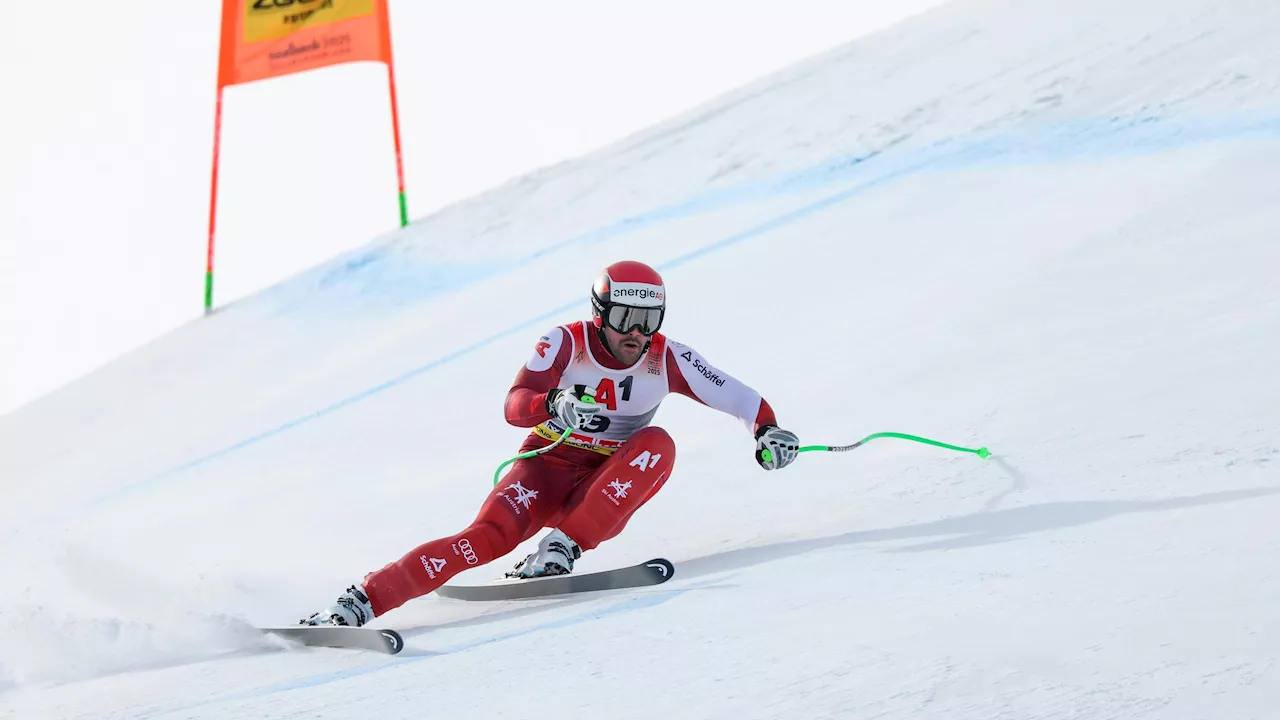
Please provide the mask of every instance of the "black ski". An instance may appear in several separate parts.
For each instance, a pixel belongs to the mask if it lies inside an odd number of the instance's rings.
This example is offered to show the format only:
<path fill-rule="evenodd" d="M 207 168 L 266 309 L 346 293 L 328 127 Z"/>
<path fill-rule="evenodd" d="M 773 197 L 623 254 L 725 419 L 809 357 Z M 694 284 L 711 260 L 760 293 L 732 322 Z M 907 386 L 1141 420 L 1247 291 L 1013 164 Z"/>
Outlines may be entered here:
<path fill-rule="evenodd" d="M 446 585 L 436 590 L 437 594 L 445 598 L 473 601 L 494 601 L 533 598 L 565 594 L 657 585 L 666 582 L 674 575 L 674 565 L 664 558 L 656 558 L 633 566 L 583 574 L 572 574 L 530 579 L 501 579 L 484 586 L 468 586 Z"/>
<path fill-rule="evenodd" d="M 382 628 L 363 628 L 339 626 L 315 626 L 300 625 L 287 627 L 259 628 L 262 632 L 279 636 L 304 645 L 338 648 L 362 649 L 389 654 L 397 654 L 404 646 L 403 638 L 394 630 Z"/>

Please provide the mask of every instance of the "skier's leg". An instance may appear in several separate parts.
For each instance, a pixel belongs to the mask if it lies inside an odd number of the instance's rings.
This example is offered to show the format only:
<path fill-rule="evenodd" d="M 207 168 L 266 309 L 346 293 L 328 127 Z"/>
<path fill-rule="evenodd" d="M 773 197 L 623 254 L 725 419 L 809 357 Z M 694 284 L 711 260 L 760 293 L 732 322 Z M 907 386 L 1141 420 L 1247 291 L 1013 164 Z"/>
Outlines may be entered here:
<path fill-rule="evenodd" d="M 488 498 L 472 524 L 457 534 L 431 541 L 415 548 L 399 560 L 367 575 L 362 583 L 375 615 L 379 616 L 417 597 L 430 593 L 461 571 L 488 563 L 505 555 L 545 526 L 546 520 L 558 512 L 576 481 L 572 467 L 545 455 L 517 461 Z"/>
<path fill-rule="evenodd" d="M 637 432 L 605 463 L 575 489 L 567 504 L 567 511 L 555 526 L 575 542 L 583 551 L 592 549 L 621 532 L 631 515 L 660 489 L 671 473 L 675 457 L 675 443 L 664 429 L 651 426 Z"/>

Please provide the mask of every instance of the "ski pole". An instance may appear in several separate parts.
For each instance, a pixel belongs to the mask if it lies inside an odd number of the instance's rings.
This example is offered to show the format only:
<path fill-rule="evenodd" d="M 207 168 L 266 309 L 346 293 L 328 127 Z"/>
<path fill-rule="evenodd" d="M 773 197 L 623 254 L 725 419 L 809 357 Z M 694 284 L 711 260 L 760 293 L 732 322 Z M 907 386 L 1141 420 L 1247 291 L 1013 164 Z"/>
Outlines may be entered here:
<path fill-rule="evenodd" d="M 893 432 L 874 433 L 851 445 L 839 446 L 815 445 L 799 447 L 798 453 L 821 451 L 834 452 L 845 452 L 853 450 L 873 440 L 880 438 L 897 438 L 931 445 L 955 451 L 975 454 L 984 459 L 990 455 L 990 451 L 985 446 L 974 449 L 950 444 L 917 436 Z M 766 449 L 763 453 L 763 459 L 767 462 L 772 461 L 772 452 Z"/>
<path fill-rule="evenodd" d="M 564 442 L 572 431 L 572 428 L 566 428 L 563 434 L 553 443 L 542 448 L 517 455 L 507 460 L 500 465 L 495 472 L 493 483 L 495 488 L 499 482 L 501 471 L 507 466 L 519 460 L 529 458 L 550 451 Z"/>
<path fill-rule="evenodd" d="M 567 426 L 565 430 L 556 441 L 549 445 L 542 448 L 517 455 L 507 460 L 500 465 L 495 472 L 493 483 L 495 488 L 499 481 L 501 471 L 509 465 L 519 460 L 528 458 L 548 452 L 557 447 L 565 441 L 571 433 L 573 428 Z M 594 398 L 589 395 L 585 395 L 580 399 L 588 403 L 595 403 Z"/>

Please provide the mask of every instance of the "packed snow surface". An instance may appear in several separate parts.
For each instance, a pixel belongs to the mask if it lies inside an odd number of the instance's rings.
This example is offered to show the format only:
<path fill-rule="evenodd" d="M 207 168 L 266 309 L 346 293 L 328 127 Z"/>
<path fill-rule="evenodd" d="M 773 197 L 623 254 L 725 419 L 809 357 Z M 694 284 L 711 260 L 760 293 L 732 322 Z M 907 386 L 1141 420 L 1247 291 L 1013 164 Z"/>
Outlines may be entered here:
<path fill-rule="evenodd" d="M 1280 699 L 1280 23 L 1275 0 L 962 0 L 779 73 L 592 155 L 546 169 L 447 210 L 164 337 L 47 398 L 0 418 L 0 718 L 303 718 L 1025 718 L 1274 719 Z M 752 440 L 735 420 L 676 396 L 654 418 L 678 443 L 674 477 L 620 537 L 583 556 L 581 573 L 664 555 L 676 563 L 676 578 L 657 588 L 486 607 L 426 596 L 377 620 L 407 637 L 401 655 L 292 648 L 255 633 L 252 626 L 292 623 L 416 544 L 464 528 L 491 490 L 492 474 L 526 434 L 501 420 L 505 391 L 543 331 L 586 315 L 593 274 L 616 259 L 645 260 L 663 271 L 670 299 L 665 331 L 760 391 L 805 444 L 847 444 L 878 430 L 912 433 L 994 452 L 990 459 L 881 438 L 850 454 L 811 453 L 773 474 L 754 465 Z M 485 583 L 524 555 L 529 545 L 454 582 Z"/>

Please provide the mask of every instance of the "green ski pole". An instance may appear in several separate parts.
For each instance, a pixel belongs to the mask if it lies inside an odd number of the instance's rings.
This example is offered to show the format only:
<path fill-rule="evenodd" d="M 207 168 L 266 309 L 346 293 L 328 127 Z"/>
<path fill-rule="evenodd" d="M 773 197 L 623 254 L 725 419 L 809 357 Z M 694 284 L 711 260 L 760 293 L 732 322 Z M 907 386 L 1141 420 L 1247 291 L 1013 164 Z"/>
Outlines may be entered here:
<path fill-rule="evenodd" d="M 939 447 L 959 452 L 975 454 L 984 459 L 990 456 L 990 452 L 987 447 L 968 448 L 950 444 L 918 436 L 893 432 L 874 433 L 851 445 L 839 446 L 815 445 L 803 446 L 798 449 L 799 453 L 820 451 L 833 452 L 845 452 L 853 450 L 873 440 L 881 438 L 897 438 Z M 772 460 L 772 453 L 766 449 L 763 453 L 764 460 L 768 462 Z"/>
<path fill-rule="evenodd" d="M 520 454 L 507 460 L 500 465 L 495 472 L 493 483 L 495 488 L 499 482 L 501 471 L 507 466 L 519 460 L 528 458 L 548 452 L 557 447 L 565 441 L 572 432 L 572 428 L 567 427 L 557 440 L 551 444 L 539 449 Z M 595 399 L 588 395 L 584 395 L 581 399 L 585 402 L 590 403 L 594 403 Z"/>

